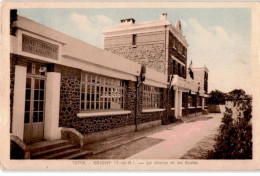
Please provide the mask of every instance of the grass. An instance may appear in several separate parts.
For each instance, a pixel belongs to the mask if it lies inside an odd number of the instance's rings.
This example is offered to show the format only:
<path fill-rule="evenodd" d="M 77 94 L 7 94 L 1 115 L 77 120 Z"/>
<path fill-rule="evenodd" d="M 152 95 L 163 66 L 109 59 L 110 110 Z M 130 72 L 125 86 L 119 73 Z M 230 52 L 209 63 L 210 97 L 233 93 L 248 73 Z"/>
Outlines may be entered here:
<path fill-rule="evenodd" d="M 208 159 L 208 152 L 213 149 L 215 142 L 214 137 L 215 139 L 215 134 L 213 134 L 204 138 L 199 142 L 196 145 L 196 146 L 191 149 L 185 154 L 179 159 Z"/>

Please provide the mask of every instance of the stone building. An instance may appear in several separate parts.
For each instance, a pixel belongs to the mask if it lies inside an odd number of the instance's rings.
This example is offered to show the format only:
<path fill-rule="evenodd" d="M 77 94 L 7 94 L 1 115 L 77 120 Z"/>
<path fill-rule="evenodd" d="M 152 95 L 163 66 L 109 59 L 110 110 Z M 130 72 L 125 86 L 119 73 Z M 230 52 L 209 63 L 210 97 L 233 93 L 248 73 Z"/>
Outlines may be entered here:
<path fill-rule="evenodd" d="M 148 67 L 166 75 L 168 82 L 169 82 L 166 93 L 168 98 L 167 109 L 168 115 L 167 122 L 175 117 L 180 117 L 183 115 L 187 115 L 202 111 L 205 107 L 205 100 L 208 96 L 208 70 L 206 67 L 196 68 L 191 68 L 194 76 L 191 79 L 187 67 L 187 56 L 188 44 L 182 32 L 181 22 L 178 20 L 174 26 L 167 19 L 167 13 L 161 13 L 159 20 L 155 21 L 147 22 L 136 24 L 134 18 L 122 19 L 120 25 L 109 27 L 103 30 L 104 38 L 104 49 L 123 57 L 136 62 L 140 64 L 144 64 Z"/>
<path fill-rule="evenodd" d="M 200 111 L 205 108 L 204 101 L 207 91 L 207 68 L 193 69 L 195 78 L 200 78 L 192 80 L 186 72 L 187 68 L 187 42 L 181 32 L 181 23 L 177 22 L 176 27 L 166 20 L 167 14 L 162 14 L 161 20 L 149 23 L 135 24 L 133 19 L 122 20 L 122 25 L 104 30 L 105 50 L 71 37 L 48 27 L 16 14 L 16 10 L 12 10 L 10 20 L 10 76 L 11 82 L 10 86 L 11 114 L 10 132 L 14 143 L 27 145 L 44 140 L 50 141 L 64 139 L 77 143 L 81 146 L 113 136 L 172 122 L 174 118 Z M 206 88 L 198 90 L 198 82 Z M 145 79 L 142 79 L 142 74 L 145 74 Z"/>

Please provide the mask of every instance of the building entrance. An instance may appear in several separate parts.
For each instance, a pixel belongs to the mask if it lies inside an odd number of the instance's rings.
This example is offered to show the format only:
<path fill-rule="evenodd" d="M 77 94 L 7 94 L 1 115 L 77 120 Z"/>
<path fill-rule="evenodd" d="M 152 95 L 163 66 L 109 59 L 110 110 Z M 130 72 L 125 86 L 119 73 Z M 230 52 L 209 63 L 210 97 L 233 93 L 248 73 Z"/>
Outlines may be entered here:
<path fill-rule="evenodd" d="M 45 67 L 39 64 L 33 63 L 29 63 L 27 67 L 26 89 L 25 105 L 24 124 L 24 142 L 26 143 L 30 143 L 37 142 L 42 140 L 44 136 L 44 114 L 45 92 L 45 82 L 46 78 L 44 69 Z"/>

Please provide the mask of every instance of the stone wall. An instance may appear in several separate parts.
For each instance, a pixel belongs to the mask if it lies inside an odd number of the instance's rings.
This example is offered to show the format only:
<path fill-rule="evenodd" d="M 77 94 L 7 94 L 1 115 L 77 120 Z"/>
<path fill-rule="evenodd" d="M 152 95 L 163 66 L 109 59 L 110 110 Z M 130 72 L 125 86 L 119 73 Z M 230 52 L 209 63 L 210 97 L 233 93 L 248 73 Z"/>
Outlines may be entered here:
<path fill-rule="evenodd" d="M 55 65 L 54 67 L 54 71 L 57 72 L 61 73 L 61 81 L 60 86 L 61 84 L 60 91 L 60 112 L 59 125 L 63 127 L 74 128 L 77 130 L 79 130 L 80 125 L 78 121 L 77 113 L 79 112 L 80 108 L 80 88 L 81 74 L 81 70 L 69 67 L 59 65 Z"/>
<path fill-rule="evenodd" d="M 165 34 L 161 32 L 156 32 L 158 33 L 154 33 L 138 34 L 136 36 L 136 44 L 134 47 L 131 42 L 132 36 L 132 35 L 123 36 L 117 37 L 111 37 L 105 39 L 105 50 L 111 51 L 113 53 L 124 57 L 128 59 L 141 64 L 142 63 L 146 63 L 147 67 L 155 70 L 161 73 L 166 73 L 166 69 L 165 48 L 165 44 L 164 37 L 165 39 Z"/>
<path fill-rule="evenodd" d="M 12 129 L 13 113 L 13 109 L 14 93 L 14 86 L 15 70 L 15 65 L 17 64 L 17 60 L 15 56 L 16 55 L 11 54 L 10 57 L 10 133 L 12 133 Z"/>
<path fill-rule="evenodd" d="M 135 118 L 136 102 L 137 102 L 136 97 L 136 83 L 132 81 L 129 81 L 128 80 L 126 89 L 125 94 L 125 98 L 124 109 L 127 110 L 131 111 L 131 115 L 130 113 L 127 117 L 127 124 L 130 125 L 134 125 L 135 123 Z"/>
<path fill-rule="evenodd" d="M 131 81 L 127 81 L 127 85 L 125 95 L 125 110 L 130 110 L 132 113 L 125 115 L 106 116 L 98 117 L 93 117 L 81 118 L 77 117 L 77 113 L 79 113 L 80 109 L 80 88 L 81 70 L 63 66 L 55 65 L 55 72 L 61 72 L 61 84 L 60 107 L 60 118 L 59 125 L 63 127 L 74 128 L 78 131 L 83 134 L 87 134 L 121 127 L 135 124 L 136 95 L 136 83 Z M 139 124 L 156 120 L 162 119 L 163 114 L 162 112 L 150 113 L 142 113 L 142 96 L 143 84 L 141 84 L 138 90 L 138 105 L 137 120 L 137 124 Z"/>

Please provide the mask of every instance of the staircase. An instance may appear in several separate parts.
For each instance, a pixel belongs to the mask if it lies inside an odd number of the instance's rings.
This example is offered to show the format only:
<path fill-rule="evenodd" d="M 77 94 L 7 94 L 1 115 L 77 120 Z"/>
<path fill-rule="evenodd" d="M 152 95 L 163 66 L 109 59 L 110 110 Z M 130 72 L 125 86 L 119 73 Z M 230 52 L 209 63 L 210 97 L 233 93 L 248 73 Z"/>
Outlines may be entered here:
<path fill-rule="evenodd" d="M 92 152 L 88 151 L 81 151 L 78 146 L 70 143 L 69 142 L 68 140 L 58 140 L 54 141 L 44 141 L 32 144 L 28 146 L 29 152 L 30 150 L 31 159 L 80 159 L 84 158 L 84 157 L 92 154 Z"/>

